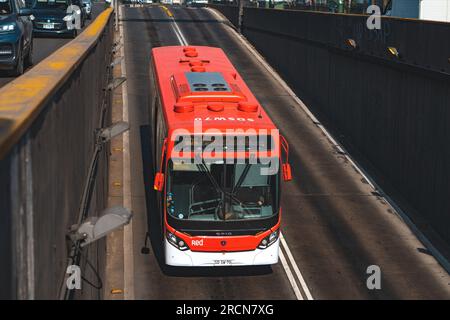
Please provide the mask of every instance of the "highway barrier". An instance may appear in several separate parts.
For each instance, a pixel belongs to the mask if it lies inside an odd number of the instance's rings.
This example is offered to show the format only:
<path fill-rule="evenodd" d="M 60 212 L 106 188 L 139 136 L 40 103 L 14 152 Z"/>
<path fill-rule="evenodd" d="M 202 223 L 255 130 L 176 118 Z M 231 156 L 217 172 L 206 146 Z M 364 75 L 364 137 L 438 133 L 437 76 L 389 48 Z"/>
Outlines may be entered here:
<path fill-rule="evenodd" d="M 221 12 L 221 14 L 227 18 L 231 23 L 234 27 L 238 28 L 238 23 L 239 7 L 236 5 L 225 5 L 217 3 L 213 3 L 215 4 L 209 4 L 208 6 L 216 9 Z"/>
<path fill-rule="evenodd" d="M 281 75 L 291 87 L 307 104 L 347 149 L 371 174 L 382 188 L 391 195 L 429 237 L 450 242 L 450 125 L 450 43 L 448 39 L 450 24 L 418 20 L 383 17 L 380 24 L 381 29 L 370 30 L 367 26 L 368 16 L 287 10 L 243 8 L 243 34 Z M 210 5 L 229 18 L 231 22 L 237 21 L 237 8 L 220 5 Z"/>
<path fill-rule="evenodd" d="M 77 223 L 80 204 L 91 159 L 95 146 L 96 130 L 110 123 L 110 93 L 105 89 L 111 80 L 110 64 L 112 55 L 113 29 L 112 9 L 106 9 L 75 39 L 55 52 L 22 76 L 14 80 L 0 89 L 0 296 L 4 299 L 57 299 L 63 287 L 67 264 L 68 246 L 67 232 L 72 225 Z M 85 298 L 99 298 L 102 291 L 93 287 L 100 283 L 97 276 L 102 274 L 105 256 L 105 245 L 103 241 L 85 248 L 81 266 L 82 276 L 95 285 L 90 286 L 83 282 L 82 290 L 77 290 L 77 296 Z M 108 148 L 104 148 L 100 156 L 95 187 L 91 197 L 89 215 L 97 215 L 107 204 Z"/>

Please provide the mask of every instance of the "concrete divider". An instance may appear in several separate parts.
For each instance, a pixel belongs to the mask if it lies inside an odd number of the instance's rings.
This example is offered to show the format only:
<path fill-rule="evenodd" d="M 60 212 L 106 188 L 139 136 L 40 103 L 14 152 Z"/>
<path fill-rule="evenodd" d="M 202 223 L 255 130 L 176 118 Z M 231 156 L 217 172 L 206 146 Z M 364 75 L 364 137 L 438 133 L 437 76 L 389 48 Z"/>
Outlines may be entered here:
<path fill-rule="evenodd" d="M 215 9 L 221 12 L 231 23 L 234 27 L 238 28 L 239 19 L 238 14 L 239 16 L 239 7 L 236 5 L 227 5 L 214 2 L 209 4 L 207 6 Z"/>
<path fill-rule="evenodd" d="M 110 80 L 110 66 L 112 56 L 113 32 L 112 9 L 105 9 L 89 27 L 75 39 L 52 54 L 25 74 L 0 89 L 0 288 L 0 298 L 39 299 L 58 299 L 66 269 L 68 249 L 66 235 L 69 227 L 77 222 L 80 203 L 91 156 L 94 150 L 96 130 L 109 123 L 110 92 L 104 90 Z M 106 206 L 108 155 L 106 147 L 99 162 L 96 183 L 91 202 L 90 215 L 96 215 Z M 90 246 L 85 253 L 81 268 L 84 277 L 94 284 L 98 282 L 97 274 L 101 275 L 105 249 L 104 242 Z M 83 298 L 98 298 L 101 291 L 83 283 L 83 288 L 76 295 Z M 90 264 L 95 268 L 85 268 Z"/>

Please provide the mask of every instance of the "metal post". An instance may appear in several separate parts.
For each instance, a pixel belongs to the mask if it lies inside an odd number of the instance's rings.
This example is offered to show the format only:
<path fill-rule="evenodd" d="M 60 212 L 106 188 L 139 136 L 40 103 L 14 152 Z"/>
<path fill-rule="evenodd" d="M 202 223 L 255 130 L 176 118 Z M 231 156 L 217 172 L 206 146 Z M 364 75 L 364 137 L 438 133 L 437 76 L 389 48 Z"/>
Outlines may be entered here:
<path fill-rule="evenodd" d="M 119 30 L 119 18 L 118 20 L 119 12 L 119 0 L 114 0 L 114 4 L 115 18 L 115 31 L 118 32 Z"/>
<path fill-rule="evenodd" d="M 34 226 L 33 189 L 32 169 L 31 146 L 30 134 L 28 133 L 20 143 L 15 148 L 12 153 L 10 174 L 11 178 L 11 206 L 12 214 L 11 219 L 12 223 L 13 255 L 13 285 L 13 296 L 17 299 L 35 299 L 35 285 Z"/>
<path fill-rule="evenodd" d="M 238 16 L 238 29 L 239 33 L 242 33 L 242 26 L 243 14 L 244 0 L 238 0 L 239 11 Z"/>

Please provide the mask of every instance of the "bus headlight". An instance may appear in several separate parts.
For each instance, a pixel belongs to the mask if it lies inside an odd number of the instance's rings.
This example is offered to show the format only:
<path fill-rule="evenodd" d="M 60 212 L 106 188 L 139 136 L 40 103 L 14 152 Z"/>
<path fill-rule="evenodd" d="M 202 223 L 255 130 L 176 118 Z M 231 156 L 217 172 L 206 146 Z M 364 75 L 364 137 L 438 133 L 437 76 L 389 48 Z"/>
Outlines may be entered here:
<path fill-rule="evenodd" d="M 174 234 L 168 231 L 167 230 L 166 236 L 169 243 L 178 249 L 182 251 L 190 250 L 189 249 L 189 248 L 183 240 L 179 238 Z"/>
<path fill-rule="evenodd" d="M 276 242 L 279 236 L 279 230 L 277 230 L 273 232 L 268 236 L 264 238 L 263 238 L 258 246 L 259 249 L 265 249 L 269 247 L 271 245 Z"/>

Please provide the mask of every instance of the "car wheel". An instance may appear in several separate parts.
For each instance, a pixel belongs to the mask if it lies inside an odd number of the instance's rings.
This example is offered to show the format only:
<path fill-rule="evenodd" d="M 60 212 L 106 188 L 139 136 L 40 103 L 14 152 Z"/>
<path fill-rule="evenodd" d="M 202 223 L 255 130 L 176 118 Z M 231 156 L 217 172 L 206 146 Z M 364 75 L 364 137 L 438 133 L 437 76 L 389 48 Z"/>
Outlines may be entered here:
<path fill-rule="evenodd" d="M 26 67 L 29 67 L 33 65 L 33 39 L 31 39 L 31 41 L 28 53 L 25 59 L 25 63 Z"/>
<path fill-rule="evenodd" d="M 23 51 L 23 46 L 21 46 L 19 52 L 16 65 L 13 70 L 13 76 L 19 76 L 23 74 L 24 70 L 24 58 L 22 53 Z"/>

